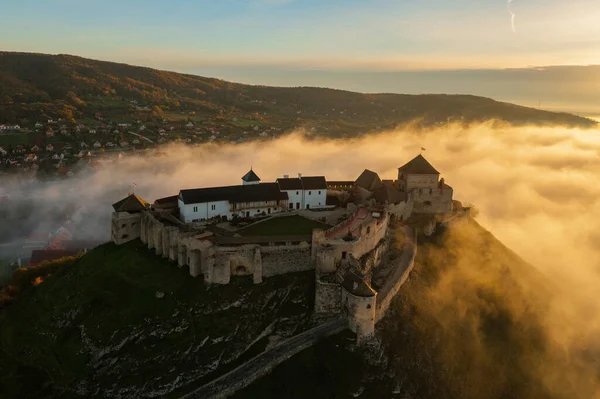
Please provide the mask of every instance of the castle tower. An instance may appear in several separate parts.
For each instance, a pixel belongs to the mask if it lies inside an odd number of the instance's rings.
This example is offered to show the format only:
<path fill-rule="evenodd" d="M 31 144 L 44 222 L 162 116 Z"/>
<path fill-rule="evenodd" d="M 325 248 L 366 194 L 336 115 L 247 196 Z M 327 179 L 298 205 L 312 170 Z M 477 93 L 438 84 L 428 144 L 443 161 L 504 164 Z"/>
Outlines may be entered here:
<path fill-rule="evenodd" d="M 131 194 L 113 205 L 114 212 L 112 214 L 111 235 L 111 239 L 115 244 L 120 245 L 140 237 L 141 233 L 141 212 L 149 208 L 149 203 L 134 194 Z"/>
<path fill-rule="evenodd" d="M 361 341 L 374 334 L 375 327 L 376 304 L 377 292 L 371 288 L 367 282 L 360 276 L 348 270 L 342 283 L 342 309 L 348 319 L 349 329 L 357 334 L 358 340 Z"/>
<path fill-rule="evenodd" d="M 242 178 L 242 184 L 245 185 L 259 184 L 261 180 L 251 168 L 249 172 L 245 174 Z"/>

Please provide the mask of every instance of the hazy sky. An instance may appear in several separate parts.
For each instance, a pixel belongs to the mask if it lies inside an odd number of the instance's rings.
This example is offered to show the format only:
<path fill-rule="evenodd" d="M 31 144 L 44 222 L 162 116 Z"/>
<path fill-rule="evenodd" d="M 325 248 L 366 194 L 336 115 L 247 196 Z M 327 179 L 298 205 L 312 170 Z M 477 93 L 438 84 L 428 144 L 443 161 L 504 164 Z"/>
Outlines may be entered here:
<path fill-rule="evenodd" d="M 324 68 L 373 70 L 524 67 L 532 65 L 600 64 L 600 8 L 597 0 L 353 0 L 104 0 L 100 2 L 88 0 L 8 0 L 2 2 L 2 23 L 0 27 L 0 48 L 6 50 L 63 53 L 178 69 L 202 65 L 227 64 L 254 64 L 283 65 L 304 68 Z"/>
<path fill-rule="evenodd" d="M 317 86 L 368 92 L 475 94 L 513 103 L 592 116 L 600 115 L 600 67 L 581 67 L 587 65 L 600 65 L 600 0 L 246 0 L 102 0 L 3 0 L 1 5 L 0 50 L 70 54 L 219 78 L 243 83 L 284 86 Z M 543 71 L 531 67 L 575 65 Z"/>

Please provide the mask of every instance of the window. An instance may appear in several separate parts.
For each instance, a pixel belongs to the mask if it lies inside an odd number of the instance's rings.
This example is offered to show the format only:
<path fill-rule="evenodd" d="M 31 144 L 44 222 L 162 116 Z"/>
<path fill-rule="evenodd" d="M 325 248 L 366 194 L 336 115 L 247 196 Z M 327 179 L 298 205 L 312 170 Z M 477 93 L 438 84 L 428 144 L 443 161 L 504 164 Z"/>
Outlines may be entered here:
<path fill-rule="evenodd" d="M 318 191 L 318 195 L 321 195 L 321 191 Z"/>
<path fill-rule="evenodd" d="M 194 207 L 193 208 L 193 212 L 198 212 L 198 207 L 196 206 Z"/>
<path fill-rule="evenodd" d="M 296 195 L 299 195 L 299 191 L 296 191 Z"/>
<path fill-rule="evenodd" d="M 310 192 L 309 190 L 308 195 L 311 195 L 311 191 Z"/>
<path fill-rule="evenodd" d="M 126 224 L 122 224 L 121 228 L 125 228 L 126 226 Z"/>
<path fill-rule="evenodd" d="M 369 304 L 367 304 L 366 308 L 369 309 L 371 309 L 371 305 Z"/>
<path fill-rule="evenodd" d="M 294 203 L 289 203 L 289 209 L 293 209 L 294 207 Z"/>
<path fill-rule="evenodd" d="M 211 205 L 211 210 L 216 210 L 216 205 Z"/>
<path fill-rule="evenodd" d="M 123 234 L 121 238 L 123 239 L 127 239 L 128 237 L 128 235 L 127 234 Z"/>

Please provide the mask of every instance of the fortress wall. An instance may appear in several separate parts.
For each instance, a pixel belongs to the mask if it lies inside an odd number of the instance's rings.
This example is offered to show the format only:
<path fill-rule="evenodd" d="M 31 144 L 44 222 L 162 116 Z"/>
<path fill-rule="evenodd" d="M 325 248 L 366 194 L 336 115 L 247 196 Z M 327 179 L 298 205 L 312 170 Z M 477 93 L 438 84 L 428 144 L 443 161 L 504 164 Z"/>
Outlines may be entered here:
<path fill-rule="evenodd" d="M 315 313 L 340 313 L 341 297 L 341 286 L 337 283 L 331 283 L 323 282 L 318 278 L 316 279 L 315 306 Z"/>
<path fill-rule="evenodd" d="M 416 231 L 405 225 L 404 230 L 406 238 L 401 256 L 396 260 L 397 264 L 395 268 L 384 285 L 378 293 L 376 308 L 376 323 L 383 318 L 392 300 L 398 292 L 401 287 L 406 281 L 414 266 L 414 261 L 416 256 L 417 250 Z"/>
<path fill-rule="evenodd" d="M 141 231 L 141 214 L 131 214 L 127 212 L 112 212 L 111 234 L 111 238 L 113 242 L 118 245 L 128 242 L 140 237 Z"/>
<path fill-rule="evenodd" d="M 437 188 L 433 189 L 414 189 L 411 193 L 414 202 L 413 211 L 416 213 L 446 213 L 452 211 L 452 204 L 453 190 L 449 188 L 442 189 Z M 425 203 L 429 202 L 431 205 Z"/>
<path fill-rule="evenodd" d="M 413 211 L 413 201 L 410 197 L 406 202 L 401 202 L 397 204 L 388 204 L 388 210 L 391 214 L 395 215 L 397 219 L 402 220 L 408 219 L 411 215 Z"/>
<path fill-rule="evenodd" d="M 267 277 L 295 272 L 305 271 L 314 269 L 314 264 L 311 260 L 311 248 L 309 244 L 304 242 L 298 245 L 260 247 L 260 251 L 262 266 L 262 276 Z"/>

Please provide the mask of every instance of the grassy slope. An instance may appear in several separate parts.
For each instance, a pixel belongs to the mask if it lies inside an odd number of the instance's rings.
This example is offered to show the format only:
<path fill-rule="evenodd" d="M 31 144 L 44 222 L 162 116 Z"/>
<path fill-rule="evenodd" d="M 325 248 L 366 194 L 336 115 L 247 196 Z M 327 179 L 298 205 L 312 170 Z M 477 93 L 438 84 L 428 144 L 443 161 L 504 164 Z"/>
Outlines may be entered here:
<path fill-rule="evenodd" d="M 245 236 L 260 236 L 283 235 L 308 235 L 312 234 L 312 230 L 318 228 L 326 229 L 330 227 L 329 225 L 296 215 L 295 216 L 283 217 L 276 217 L 247 227 L 240 231 L 241 234 Z"/>
<path fill-rule="evenodd" d="M 286 129 L 298 126 L 315 127 L 319 130 L 327 129 L 328 135 L 356 134 L 379 128 L 393 128 L 396 124 L 421 119 L 426 124 L 446 122 L 448 117 L 464 117 L 465 123 L 496 119 L 516 124 L 531 123 L 590 126 L 595 124 L 589 120 L 569 114 L 549 112 L 495 101 L 487 98 L 464 95 L 427 95 L 363 94 L 337 90 L 305 87 L 282 88 L 236 84 L 220 80 L 94 60 L 71 56 L 5 52 L 0 53 L 0 121 L 13 122 L 22 118 L 39 119 L 43 116 L 84 119 L 93 117 L 95 112 L 100 111 L 113 119 L 137 119 L 130 100 L 135 100 L 146 106 L 160 105 L 169 115 L 194 112 L 199 119 L 220 117 L 219 123 L 231 123 L 234 114 L 238 119 L 237 125 L 245 126 L 250 124 L 271 125 Z"/>
<path fill-rule="evenodd" d="M 173 382 L 179 381 L 184 387 L 197 385 L 203 381 L 194 381 L 242 354 L 273 323 L 274 330 L 291 331 L 306 322 L 305 316 L 311 309 L 313 273 L 303 273 L 267 279 L 265 283 L 254 287 L 250 281 L 239 281 L 228 286 L 206 287 L 200 278 L 192 278 L 183 270 L 151 253 L 137 240 L 121 247 L 106 244 L 90 252 L 74 265 L 58 273 L 23 295 L 19 302 L 7 309 L 0 317 L 0 391 L 12 397 L 70 396 L 77 387 L 89 397 L 95 392 L 101 395 L 130 397 L 132 393 L 171 392 Z M 165 292 L 165 298 L 156 299 L 156 291 Z"/>
<path fill-rule="evenodd" d="M 392 397 L 421 399 L 582 398 L 594 397 L 594 383 L 571 377 L 579 374 L 581 366 L 554 347 L 544 331 L 542 320 L 555 288 L 531 266 L 516 256 L 473 220 L 440 233 L 437 237 L 421 242 L 414 271 L 395 299 L 386 317 L 377 327 L 388 360 L 387 364 L 372 366 L 365 365 L 364 358 L 351 356 L 340 348 L 349 347 L 349 341 L 342 335 L 323 342 L 297 355 L 267 376 L 237 394 L 236 398 L 256 397 L 285 398 L 346 398 L 363 388 L 360 398 L 388 398 L 395 387 L 399 387 L 401 394 Z M 550 375 L 559 376 L 556 381 L 546 380 Z"/>

